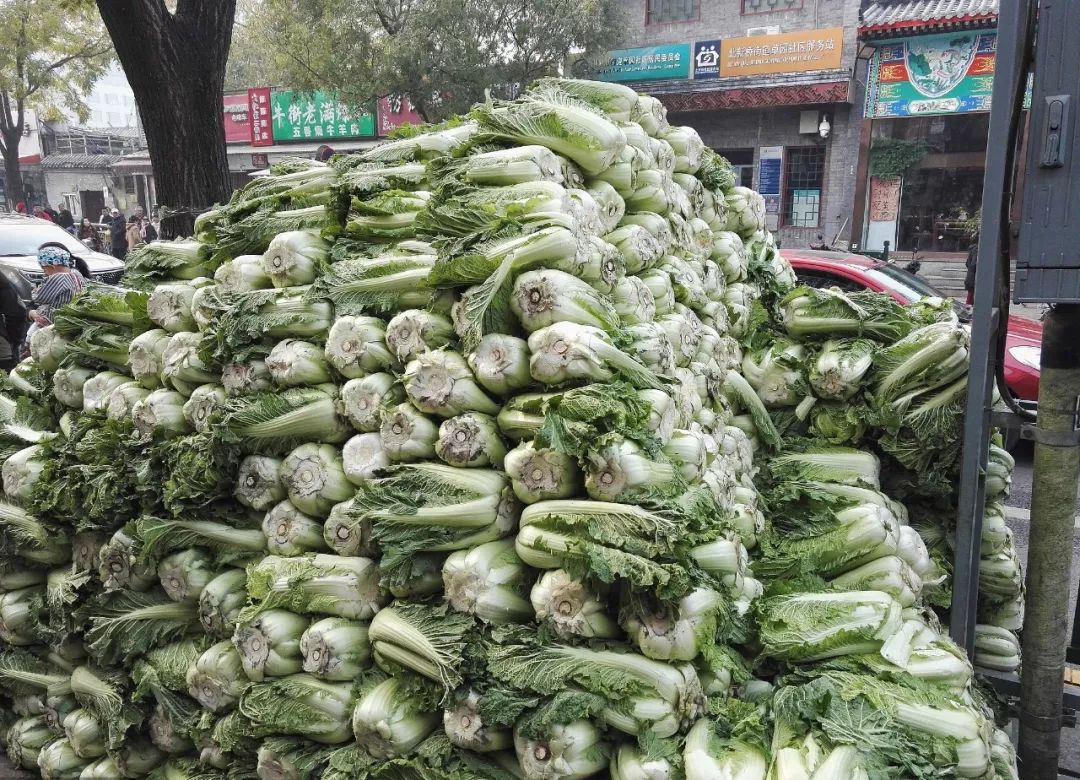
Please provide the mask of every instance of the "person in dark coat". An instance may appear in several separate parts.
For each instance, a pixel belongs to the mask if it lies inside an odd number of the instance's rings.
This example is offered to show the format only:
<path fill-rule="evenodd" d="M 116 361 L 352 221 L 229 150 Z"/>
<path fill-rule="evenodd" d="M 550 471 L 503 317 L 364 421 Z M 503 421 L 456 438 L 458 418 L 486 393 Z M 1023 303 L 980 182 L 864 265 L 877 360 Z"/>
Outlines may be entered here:
<path fill-rule="evenodd" d="M 75 221 L 73 216 L 69 209 L 65 206 L 62 206 L 57 215 L 56 224 L 71 233 L 75 225 Z"/>
<path fill-rule="evenodd" d="M 965 302 L 969 305 L 973 305 L 978 249 L 978 237 L 976 236 L 969 248 L 966 260 L 966 270 L 964 286 L 967 293 Z"/>
<path fill-rule="evenodd" d="M 3 326 L 0 330 L 0 370 L 7 372 L 14 368 L 20 359 L 21 347 L 29 323 L 26 309 L 13 286 L 4 275 L 0 274 L 0 316 Z"/>
<path fill-rule="evenodd" d="M 110 213 L 110 218 L 109 222 L 111 241 L 111 252 L 113 256 L 120 260 L 124 259 L 128 250 L 128 246 L 126 234 L 127 224 L 123 215 L 118 209 L 113 208 Z"/>

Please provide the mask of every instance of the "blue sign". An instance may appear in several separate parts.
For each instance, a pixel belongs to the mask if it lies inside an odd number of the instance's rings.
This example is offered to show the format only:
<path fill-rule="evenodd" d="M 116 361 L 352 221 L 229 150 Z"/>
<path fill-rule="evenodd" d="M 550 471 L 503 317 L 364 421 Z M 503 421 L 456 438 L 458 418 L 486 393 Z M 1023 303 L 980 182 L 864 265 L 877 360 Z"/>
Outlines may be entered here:
<path fill-rule="evenodd" d="M 685 79 L 690 77 L 691 55 L 690 44 L 683 43 L 610 51 L 606 62 L 601 66 L 597 75 L 598 80 L 617 82 L 626 81 L 631 82 L 667 79 Z"/>
<path fill-rule="evenodd" d="M 721 41 L 717 39 L 712 40 L 701 41 L 695 42 L 694 55 L 694 79 L 719 78 Z"/>
<path fill-rule="evenodd" d="M 764 195 L 779 195 L 781 191 L 782 165 L 782 147 L 762 147 L 759 162 L 759 177 L 758 192 Z"/>

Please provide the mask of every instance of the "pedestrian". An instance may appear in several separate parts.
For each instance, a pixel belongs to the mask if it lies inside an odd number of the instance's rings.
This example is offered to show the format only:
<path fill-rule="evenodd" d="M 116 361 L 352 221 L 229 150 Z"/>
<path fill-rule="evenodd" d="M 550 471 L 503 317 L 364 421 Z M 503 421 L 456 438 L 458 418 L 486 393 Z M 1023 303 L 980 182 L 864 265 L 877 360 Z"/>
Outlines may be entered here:
<path fill-rule="evenodd" d="M 33 216 L 39 219 L 51 222 L 53 221 L 51 216 L 39 205 L 35 205 L 33 208 Z"/>
<path fill-rule="evenodd" d="M 33 323 L 27 335 L 28 339 L 37 329 L 50 325 L 56 309 L 70 302 L 85 286 L 82 276 L 76 272 L 76 261 L 67 248 L 61 244 L 49 241 L 38 248 L 38 262 L 44 275 L 42 282 L 32 290 L 31 298 L 36 307 L 28 313 Z"/>
<path fill-rule="evenodd" d="M 58 211 L 54 210 L 48 202 L 46 202 L 43 209 L 44 212 L 49 215 L 50 220 L 57 224 L 59 217 Z"/>
<path fill-rule="evenodd" d="M 977 233 L 969 247 L 965 264 L 966 266 L 964 285 L 966 292 L 966 301 L 967 305 L 973 305 L 977 263 L 978 257 L 978 237 Z"/>
<path fill-rule="evenodd" d="M 125 239 L 129 249 L 133 249 L 137 246 L 143 243 L 141 231 L 141 224 L 137 214 L 132 214 L 128 219 L 125 231 Z"/>
<path fill-rule="evenodd" d="M 57 215 L 56 222 L 60 227 L 71 232 L 75 225 L 75 220 L 70 210 L 66 206 L 62 206 Z"/>
<path fill-rule="evenodd" d="M 101 252 L 101 242 L 100 237 L 96 228 L 88 217 L 84 217 L 78 227 L 77 238 L 94 251 Z"/>
<path fill-rule="evenodd" d="M 28 327 L 27 311 L 18 294 L 5 275 L 0 274 L 0 315 L 4 324 L 0 331 L 0 370 L 8 372 L 18 363 L 21 352 L 21 346 Z"/>
<path fill-rule="evenodd" d="M 138 221 L 139 225 L 139 233 L 140 243 L 147 243 L 156 240 L 158 237 L 157 231 L 152 222 L 146 215 L 145 209 L 141 206 L 137 206 L 133 212 Z"/>
<path fill-rule="evenodd" d="M 120 260 L 125 258 L 128 248 L 126 233 L 127 225 L 124 216 L 117 208 L 113 208 L 110 213 L 110 217 L 108 221 L 111 239 L 111 252 L 113 256 Z"/>

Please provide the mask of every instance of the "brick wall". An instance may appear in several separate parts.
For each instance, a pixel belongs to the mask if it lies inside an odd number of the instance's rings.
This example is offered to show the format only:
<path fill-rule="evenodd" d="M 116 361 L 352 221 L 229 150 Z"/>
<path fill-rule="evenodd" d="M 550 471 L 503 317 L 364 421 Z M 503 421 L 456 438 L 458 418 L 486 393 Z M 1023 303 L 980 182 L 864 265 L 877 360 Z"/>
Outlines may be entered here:
<path fill-rule="evenodd" d="M 781 225 L 777 233 L 784 246 L 803 247 L 816 242 L 819 233 L 829 240 L 840 231 L 840 241 L 850 240 L 859 140 L 862 80 L 855 78 L 854 94 L 855 104 L 836 104 L 821 106 L 779 106 L 775 108 L 686 113 L 670 115 L 671 121 L 696 128 L 707 145 L 721 149 L 754 149 L 756 188 L 759 149 L 764 146 L 813 146 L 817 136 L 799 133 L 800 111 L 818 109 L 829 113 L 832 127 L 830 138 L 824 144 L 827 151 L 819 225 L 811 228 L 794 228 Z M 622 46 L 633 47 L 719 38 L 742 37 L 750 27 L 778 25 L 782 32 L 835 27 L 844 27 L 844 68 L 856 69 L 859 0 L 803 0 L 802 10 L 742 15 L 742 0 L 700 0 L 701 18 L 694 22 L 657 24 L 646 24 L 647 0 L 622 0 L 627 28 Z"/>

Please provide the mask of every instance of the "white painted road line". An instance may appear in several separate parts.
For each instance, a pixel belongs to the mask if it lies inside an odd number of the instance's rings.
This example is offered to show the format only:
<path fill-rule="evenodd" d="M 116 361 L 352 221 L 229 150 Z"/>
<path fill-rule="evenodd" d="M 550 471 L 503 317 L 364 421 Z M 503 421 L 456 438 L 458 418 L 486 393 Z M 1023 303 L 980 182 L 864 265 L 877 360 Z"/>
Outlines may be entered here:
<path fill-rule="evenodd" d="M 1025 521 L 1030 522 L 1030 509 L 1008 506 L 1004 506 L 1004 514 L 1006 518 Z M 1080 516 L 1074 519 L 1074 528 L 1080 529 Z"/>

